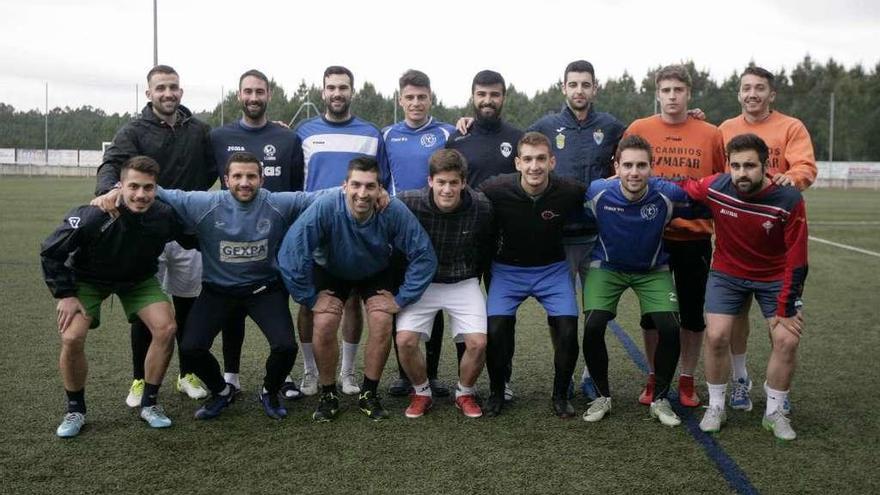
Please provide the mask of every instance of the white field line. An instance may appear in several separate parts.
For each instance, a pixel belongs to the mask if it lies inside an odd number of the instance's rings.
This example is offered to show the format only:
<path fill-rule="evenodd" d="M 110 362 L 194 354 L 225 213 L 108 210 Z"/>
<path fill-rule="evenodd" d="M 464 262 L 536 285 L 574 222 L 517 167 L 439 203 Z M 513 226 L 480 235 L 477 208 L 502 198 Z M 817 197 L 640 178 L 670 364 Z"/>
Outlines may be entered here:
<path fill-rule="evenodd" d="M 871 251 L 860 248 L 823 239 L 812 236 L 808 236 L 810 240 L 825 244 L 844 249 L 876 257 L 880 257 L 880 252 Z"/>

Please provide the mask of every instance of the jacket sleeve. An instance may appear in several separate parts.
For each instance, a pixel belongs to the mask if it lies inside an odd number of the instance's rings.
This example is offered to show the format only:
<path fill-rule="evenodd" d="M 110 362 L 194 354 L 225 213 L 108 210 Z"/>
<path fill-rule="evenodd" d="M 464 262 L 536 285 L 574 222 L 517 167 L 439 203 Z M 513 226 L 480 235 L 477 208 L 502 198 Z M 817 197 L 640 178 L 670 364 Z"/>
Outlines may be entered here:
<path fill-rule="evenodd" d="M 54 298 L 64 298 L 76 295 L 76 282 L 74 270 L 66 265 L 68 258 L 87 242 L 93 233 L 95 223 L 100 222 L 100 216 L 88 211 L 88 207 L 82 206 L 70 211 L 60 225 L 41 245 L 41 261 L 44 279 Z"/>
<path fill-rule="evenodd" d="M 808 269 L 807 253 L 808 235 L 804 202 L 802 198 L 792 211 L 785 225 L 784 233 L 786 250 L 786 261 L 782 287 L 777 298 L 777 310 L 776 315 L 780 317 L 790 317 L 795 315 L 799 308 L 801 298 Z"/>
<path fill-rule="evenodd" d="M 320 217 L 321 205 L 315 204 L 306 210 L 289 229 L 284 238 L 278 252 L 277 261 L 282 279 L 290 295 L 300 304 L 312 309 L 317 299 L 317 292 L 313 282 L 314 263 L 313 252 L 317 247 L 323 235 L 323 228 Z"/>
<path fill-rule="evenodd" d="M 291 181 L 289 187 L 290 191 L 304 191 L 304 156 L 302 148 L 302 142 L 298 135 L 292 132 L 291 131 L 293 142 L 290 160 L 290 177 Z"/>
<path fill-rule="evenodd" d="M 726 172 L 726 155 L 723 138 L 721 131 L 716 129 L 715 135 L 713 136 L 712 143 L 712 156 L 713 162 L 712 173 L 714 174 Z"/>
<path fill-rule="evenodd" d="M 693 200 L 705 204 L 708 194 L 709 185 L 716 179 L 718 174 L 717 174 L 697 180 L 686 178 L 680 181 L 673 182 L 678 186 Z"/>
<path fill-rule="evenodd" d="M 157 187 L 157 198 L 166 203 L 172 207 L 184 226 L 188 229 L 192 229 L 196 227 L 210 208 L 215 195 L 221 193 L 214 191 L 186 191 Z"/>
<path fill-rule="evenodd" d="M 376 158 L 380 169 L 380 182 L 387 191 L 391 191 L 392 183 L 390 168 L 386 155 L 384 140 L 381 134 L 378 137 L 378 145 Z"/>
<path fill-rule="evenodd" d="M 130 124 L 122 127 L 114 137 L 112 143 L 105 152 L 100 166 L 97 172 L 97 182 L 95 192 L 96 197 L 102 195 L 114 188 L 115 184 L 120 181 L 120 173 L 122 165 L 128 158 L 135 156 L 139 154 L 137 139 L 136 134 Z"/>
<path fill-rule="evenodd" d="M 497 250 L 497 243 L 496 228 L 494 212 L 491 202 L 485 201 L 485 209 L 481 209 L 478 213 L 482 216 L 479 219 L 481 229 L 478 241 L 478 257 L 477 264 L 478 274 L 485 273 L 490 268 L 492 260 Z"/>
<path fill-rule="evenodd" d="M 284 211 L 290 225 L 320 197 L 335 194 L 341 194 L 341 186 L 336 187 L 310 192 L 297 191 L 291 192 L 282 192 L 270 193 L 270 198 L 274 202 Z"/>
<path fill-rule="evenodd" d="M 396 303 L 402 308 L 418 300 L 427 288 L 433 279 L 437 268 L 437 259 L 429 237 L 416 217 L 402 204 L 398 204 L 399 208 L 389 204 L 388 212 L 394 215 L 393 221 L 397 231 L 393 241 L 394 246 L 400 251 L 406 254 L 407 264 L 403 282 L 395 298 Z"/>
<path fill-rule="evenodd" d="M 789 168 L 784 174 L 792 179 L 797 189 L 802 191 L 809 187 L 815 181 L 817 174 L 817 168 L 811 139 L 807 130 L 803 124 L 798 121 L 798 125 L 792 126 L 789 132 L 785 150 L 785 160 L 789 164 Z"/>

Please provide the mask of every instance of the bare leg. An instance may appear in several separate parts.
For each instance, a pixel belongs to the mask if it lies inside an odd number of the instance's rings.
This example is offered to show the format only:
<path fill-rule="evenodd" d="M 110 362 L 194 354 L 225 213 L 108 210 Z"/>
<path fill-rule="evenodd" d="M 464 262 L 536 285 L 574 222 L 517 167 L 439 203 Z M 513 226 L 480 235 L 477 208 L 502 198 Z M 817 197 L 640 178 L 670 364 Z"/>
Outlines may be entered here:
<path fill-rule="evenodd" d="M 464 334 L 465 352 L 462 358 L 460 366 L 460 377 L 461 385 L 468 387 L 474 386 L 484 366 L 486 354 L 487 336 L 484 334 Z"/>
<path fill-rule="evenodd" d="M 406 330 L 398 330 L 396 337 L 399 361 L 405 372 L 413 384 L 423 384 L 427 379 L 425 358 L 419 347 L 422 333 Z"/>
<path fill-rule="evenodd" d="M 361 303 L 361 297 L 357 294 L 351 294 L 345 303 L 342 320 L 342 333 L 344 341 L 351 344 L 359 344 L 360 342 L 363 329 L 363 313 Z"/>
<path fill-rule="evenodd" d="M 786 391 L 790 389 L 792 379 L 796 365 L 796 355 L 800 338 L 786 330 L 782 326 L 778 326 L 770 331 L 770 336 L 772 349 L 767 368 L 767 385 L 776 390 Z"/>
<path fill-rule="evenodd" d="M 681 343 L 681 356 L 680 365 L 682 374 L 693 376 L 697 366 L 700 354 L 700 349 L 702 345 L 704 332 L 696 332 L 683 328 L 680 333 Z"/>
<path fill-rule="evenodd" d="M 76 315 L 68 327 L 61 335 L 61 342 L 62 346 L 59 361 L 59 368 L 65 390 L 70 391 L 78 391 L 83 389 L 87 378 L 88 366 L 84 348 L 85 341 L 91 319 L 80 314 Z"/>
<path fill-rule="evenodd" d="M 339 357 L 337 330 L 341 320 L 340 315 L 329 313 L 319 313 L 313 315 L 314 327 L 313 341 L 315 358 L 319 373 L 319 382 L 322 386 L 334 384 L 335 372 Z"/>
<path fill-rule="evenodd" d="M 726 384 L 730 375 L 730 342 L 736 316 L 719 314 L 707 313 L 706 318 L 707 327 L 705 331 L 704 348 L 704 368 L 707 382 L 711 384 Z"/>
<path fill-rule="evenodd" d="M 145 360 L 145 382 L 157 385 L 162 383 L 174 348 L 174 338 L 177 328 L 171 303 L 160 302 L 146 306 L 139 311 L 138 315 L 151 332 L 152 338 Z"/>
<path fill-rule="evenodd" d="M 381 311 L 373 311 L 368 314 L 369 332 L 365 354 L 364 375 L 368 379 L 379 381 L 390 351 L 391 345 L 390 337 L 391 333 L 392 315 Z"/>

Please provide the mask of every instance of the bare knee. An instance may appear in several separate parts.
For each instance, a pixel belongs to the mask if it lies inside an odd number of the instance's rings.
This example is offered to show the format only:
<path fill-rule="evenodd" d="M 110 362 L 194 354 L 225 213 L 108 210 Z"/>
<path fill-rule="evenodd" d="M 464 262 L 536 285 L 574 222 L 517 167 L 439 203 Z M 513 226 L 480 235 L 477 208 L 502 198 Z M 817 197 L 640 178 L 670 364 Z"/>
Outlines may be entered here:
<path fill-rule="evenodd" d="M 487 343 L 487 339 L 485 334 L 469 334 L 465 339 L 465 346 L 468 351 L 476 352 L 481 354 L 485 352 Z"/>
<path fill-rule="evenodd" d="M 368 313 L 369 327 L 371 336 L 376 335 L 380 337 L 390 335 L 392 323 L 392 315 L 383 311 L 375 310 Z"/>
<path fill-rule="evenodd" d="M 173 340 L 177 330 L 176 322 L 172 320 L 156 326 L 156 327 L 150 329 L 154 341 L 169 342 Z"/>
<path fill-rule="evenodd" d="M 772 341 L 772 346 L 774 350 L 784 354 L 792 356 L 796 353 L 799 343 L 800 338 L 796 336 L 788 331 L 781 328 L 774 329 L 771 339 Z"/>
<path fill-rule="evenodd" d="M 708 349 L 720 352 L 728 350 L 730 343 L 730 332 L 713 330 L 714 329 L 707 329 L 705 333 L 704 340 L 705 345 Z"/>
<path fill-rule="evenodd" d="M 395 339 L 400 352 L 407 353 L 417 352 L 420 339 L 420 334 L 416 332 L 404 331 L 398 331 Z"/>
<path fill-rule="evenodd" d="M 81 351 L 84 349 L 85 339 L 85 333 L 69 331 L 67 331 L 61 334 L 61 341 L 63 349 L 67 351 Z"/>

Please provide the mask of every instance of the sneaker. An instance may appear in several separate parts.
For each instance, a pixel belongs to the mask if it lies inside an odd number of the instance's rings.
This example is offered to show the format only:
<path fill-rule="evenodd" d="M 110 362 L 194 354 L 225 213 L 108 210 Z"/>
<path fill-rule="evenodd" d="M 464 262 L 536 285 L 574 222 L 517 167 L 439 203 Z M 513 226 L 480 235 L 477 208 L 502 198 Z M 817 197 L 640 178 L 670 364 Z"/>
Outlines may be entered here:
<path fill-rule="evenodd" d="M 749 393 L 752 387 L 752 381 L 749 379 L 739 379 L 734 382 L 729 402 L 732 409 L 738 410 L 751 411 L 753 406 Z"/>
<path fill-rule="evenodd" d="M 598 392 L 592 377 L 588 376 L 584 378 L 580 386 L 581 391 L 584 397 L 591 401 L 596 400 L 599 396 Z"/>
<path fill-rule="evenodd" d="M 504 395 L 500 396 L 495 394 L 490 394 L 485 407 L 485 412 L 488 417 L 495 417 L 501 414 L 504 402 Z"/>
<path fill-rule="evenodd" d="M 286 408 L 282 406 L 279 400 L 278 394 L 262 393 L 257 396 L 267 416 L 273 419 L 279 420 L 285 418 L 288 413 Z"/>
<path fill-rule="evenodd" d="M 56 432 L 57 436 L 63 438 L 71 438 L 77 436 L 85 423 L 85 418 L 84 414 L 77 412 L 67 412 L 65 415 L 61 424 L 57 427 Z"/>
<path fill-rule="evenodd" d="M 353 395 L 360 394 L 361 390 L 354 373 L 355 372 L 344 372 L 340 374 L 341 389 L 344 394 L 349 395 Z"/>
<path fill-rule="evenodd" d="M 512 388 L 510 382 L 505 382 L 504 393 L 504 401 L 507 402 L 512 402 L 515 396 Z"/>
<path fill-rule="evenodd" d="M 409 406 L 405 409 L 405 416 L 412 419 L 421 417 L 430 410 L 433 405 L 433 400 L 431 396 L 426 396 L 413 394 L 411 397 Z"/>
<path fill-rule="evenodd" d="M 241 388 L 231 383 L 227 383 L 230 389 L 230 392 L 232 396 L 237 397 L 241 392 Z"/>
<path fill-rule="evenodd" d="M 779 408 L 769 415 L 763 417 L 762 424 L 765 429 L 772 432 L 777 439 L 788 441 L 796 439 L 796 434 L 791 425 L 791 421 L 785 414 L 781 408 Z"/>
<path fill-rule="evenodd" d="M 651 373 L 648 376 L 648 380 L 639 397 L 638 402 L 643 405 L 650 406 L 653 401 L 653 395 L 656 382 L 655 374 Z"/>
<path fill-rule="evenodd" d="M 318 406 L 312 416 L 312 419 L 317 422 L 330 422 L 335 418 L 339 410 L 339 403 L 337 395 L 333 392 L 328 392 L 321 395 Z"/>
<path fill-rule="evenodd" d="M 478 418 L 482 416 L 483 412 L 476 400 L 474 395 L 463 395 L 455 398 L 455 404 L 458 409 L 461 410 L 463 415 L 469 418 Z"/>
<path fill-rule="evenodd" d="M 230 393 L 224 396 L 220 395 L 214 395 L 199 408 L 194 415 L 195 419 L 205 420 L 215 418 L 221 414 L 223 410 L 229 406 L 235 399 L 230 387 Z"/>
<path fill-rule="evenodd" d="M 398 377 L 397 379 L 393 380 L 389 387 L 388 392 L 390 396 L 400 397 L 407 396 L 411 393 L 412 389 L 411 383 L 406 378 L 402 377 Z"/>
<path fill-rule="evenodd" d="M 145 379 L 136 379 L 133 380 L 127 397 L 125 401 L 127 406 L 133 408 L 140 406 L 144 389 L 145 383 Z"/>
<path fill-rule="evenodd" d="M 672 427 L 680 425 L 681 421 L 680 419 L 673 410 L 668 400 L 664 398 L 651 403 L 650 408 L 650 416 L 659 420 L 663 425 Z"/>
<path fill-rule="evenodd" d="M 388 414 L 382 405 L 379 396 L 370 391 L 366 391 L 359 396 L 358 404 L 361 411 L 369 418 L 375 421 L 379 421 L 388 418 Z"/>
<path fill-rule="evenodd" d="M 563 398 L 557 398 L 553 399 L 552 404 L 553 410 L 557 417 L 563 419 L 567 419 L 575 416 L 576 412 L 574 408 L 569 399 L 567 397 Z"/>
<path fill-rule="evenodd" d="M 158 405 L 153 405 L 151 406 L 143 407 L 140 411 L 140 417 L 153 428 L 166 428 L 171 426 L 172 422 L 165 413 L 164 409 Z"/>
<path fill-rule="evenodd" d="M 281 387 L 280 392 L 281 397 L 286 400 L 295 400 L 303 398 L 305 395 L 301 390 L 299 386 L 293 380 L 288 377 Z"/>
<path fill-rule="evenodd" d="M 304 396 L 315 396 L 318 392 L 318 376 L 317 372 L 313 373 L 307 370 L 303 374 L 302 380 L 300 384 L 300 390 Z"/>
<path fill-rule="evenodd" d="M 680 375 L 678 387 L 679 401 L 682 406 L 689 407 L 697 407 L 701 404 L 701 400 L 695 389 L 693 376 L 688 376 Z"/>
<path fill-rule="evenodd" d="M 450 388 L 443 382 L 438 379 L 429 379 L 430 387 L 434 396 L 439 397 L 446 397 L 450 395 Z"/>
<path fill-rule="evenodd" d="M 699 423 L 700 430 L 706 433 L 718 433 L 727 419 L 726 410 L 722 407 L 715 406 L 713 407 L 707 407 L 703 417 Z"/>
<path fill-rule="evenodd" d="M 179 375 L 176 384 L 176 388 L 178 392 L 183 393 L 195 400 L 202 399 L 208 396 L 208 392 L 205 388 L 203 382 L 193 373 L 189 373 L 182 376 Z"/>
<path fill-rule="evenodd" d="M 589 422 L 598 422 L 611 412 L 611 397 L 604 397 L 600 396 L 591 402 L 587 410 L 583 415 L 583 420 Z"/>

